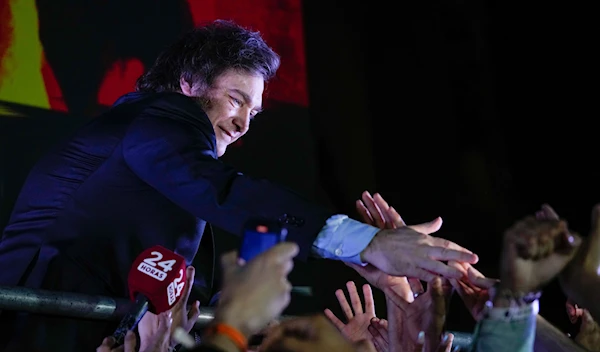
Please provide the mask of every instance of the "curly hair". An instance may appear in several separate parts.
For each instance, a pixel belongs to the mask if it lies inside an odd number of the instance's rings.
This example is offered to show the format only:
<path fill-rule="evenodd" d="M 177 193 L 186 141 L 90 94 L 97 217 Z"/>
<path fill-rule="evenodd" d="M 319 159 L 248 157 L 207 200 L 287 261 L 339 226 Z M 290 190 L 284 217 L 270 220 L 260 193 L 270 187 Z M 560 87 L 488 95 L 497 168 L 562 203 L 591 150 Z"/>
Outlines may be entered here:
<path fill-rule="evenodd" d="M 186 34 L 160 54 L 150 69 L 136 81 L 136 90 L 151 92 L 180 91 L 180 80 L 183 79 L 201 91 L 211 87 L 216 77 L 231 69 L 238 70 L 262 76 L 266 82 L 274 77 L 280 64 L 280 56 L 269 47 L 261 36 L 259 32 L 249 30 L 231 21 L 217 20 L 202 26 L 198 27 Z"/>

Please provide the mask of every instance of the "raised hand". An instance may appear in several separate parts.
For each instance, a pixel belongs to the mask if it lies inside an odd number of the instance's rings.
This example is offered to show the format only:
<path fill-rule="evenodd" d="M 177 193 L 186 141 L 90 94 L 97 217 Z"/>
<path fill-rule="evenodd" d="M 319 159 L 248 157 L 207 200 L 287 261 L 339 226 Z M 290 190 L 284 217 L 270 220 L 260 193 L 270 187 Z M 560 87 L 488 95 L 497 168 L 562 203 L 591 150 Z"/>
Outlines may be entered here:
<path fill-rule="evenodd" d="M 341 308 L 348 322 L 344 323 L 334 315 L 332 311 L 327 308 L 324 313 L 327 317 L 340 331 L 346 338 L 353 342 L 357 342 L 366 339 L 372 339 L 368 329 L 371 319 L 375 317 L 375 309 L 373 296 L 371 288 L 368 284 L 363 285 L 363 293 L 365 300 L 364 310 L 355 284 L 352 280 L 346 284 L 352 307 L 348 302 L 342 289 L 338 289 L 335 293 Z"/>
<path fill-rule="evenodd" d="M 514 293 L 528 293 L 538 290 L 563 269 L 574 255 L 581 241 L 579 237 L 569 231 L 565 222 L 558 220 L 540 220 L 533 217 L 527 217 L 517 223 L 505 232 L 500 270 L 501 276 L 500 289 L 506 289 Z"/>
<path fill-rule="evenodd" d="M 169 347 L 173 347 L 177 344 L 173 337 L 175 331 L 179 326 L 185 331 L 189 333 L 198 319 L 199 313 L 199 301 L 194 301 L 188 310 L 187 306 L 189 298 L 193 285 L 195 274 L 195 270 L 193 266 L 186 267 L 186 284 L 179 301 L 169 310 L 168 315 L 169 322 L 167 327 L 164 314 L 156 315 L 150 312 L 145 313 L 138 325 L 138 331 L 140 338 L 140 351 L 160 351 Z M 166 327 L 166 333 L 162 332 Z"/>
<path fill-rule="evenodd" d="M 377 227 L 381 229 L 395 229 L 400 227 L 407 226 L 402 218 L 397 211 L 386 202 L 378 192 L 373 197 L 368 191 L 364 191 L 360 199 L 356 201 L 356 209 L 362 220 L 366 223 Z M 428 235 L 436 232 L 442 227 L 442 221 L 441 217 L 438 217 L 433 220 L 426 223 L 415 225 L 407 225 L 414 230 Z"/>
<path fill-rule="evenodd" d="M 283 242 L 262 253 L 247 263 L 243 263 L 233 251 L 222 256 L 223 276 L 223 288 L 218 306 L 215 312 L 215 321 L 225 323 L 234 327 L 248 337 L 258 332 L 281 313 L 285 307 L 289 304 L 290 298 L 291 285 L 286 277 L 293 268 L 293 259 L 297 254 L 299 249 L 295 243 Z"/>
<path fill-rule="evenodd" d="M 445 290 L 441 278 L 437 277 L 428 283 L 427 291 L 413 299 L 414 295 L 407 280 L 397 291 L 386 297 L 388 302 L 388 340 L 390 352 L 423 350 L 428 351 L 438 351 L 441 345 L 446 346 L 450 337 L 443 335 L 447 305 L 448 290 Z M 423 341 L 419 340 L 420 335 Z"/>

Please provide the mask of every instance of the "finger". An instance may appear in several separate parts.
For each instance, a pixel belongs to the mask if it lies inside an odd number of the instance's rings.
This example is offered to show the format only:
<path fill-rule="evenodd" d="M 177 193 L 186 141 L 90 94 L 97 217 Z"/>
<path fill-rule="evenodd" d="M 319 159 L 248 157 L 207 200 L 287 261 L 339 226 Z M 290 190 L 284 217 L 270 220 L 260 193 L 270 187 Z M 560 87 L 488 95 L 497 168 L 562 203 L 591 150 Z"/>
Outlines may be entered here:
<path fill-rule="evenodd" d="M 417 341 L 414 347 L 414 352 L 423 352 L 424 350 L 425 339 L 425 335 L 424 331 L 420 331 L 417 336 Z"/>
<path fill-rule="evenodd" d="M 427 248 L 427 256 L 433 259 L 445 261 L 451 261 L 466 262 L 472 264 L 478 263 L 478 256 L 474 254 L 468 250 L 457 245 L 449 241 L 442 239 L 438 238 L 434 238 L 431 244 L 432 246 Z"/>
<path fill-rule="evenodd" d="M 362 220 L 364 223 L 375 226 L 374 224 L 375 224 L 373 219 L 370 214 L 368 210 L 362 201 L 363 200 L 357 200 L 356 203 L 356 209 L 359 216 Z"/>
<path fill-rule="evenodd" d="M 160 313 L 157 317 L 157 329 L 155 334 L 158 335 L 165 333 L 170 330 L 172 323 L 172 312 L 170 311 L 165 311 L 167 312 Z"/>
<path fill-rule="evenodd" d="M 469 267 L 468 272 L 468 278 L 471 283 L 477 287 L 486 289 L 490 289 L 491 288 L 498 283 L 499 283 L 499 280 L 495 279 L 489 278 L 484 277 L 483 274 L 473 267 Z"/>
<path fill-rule="evenodd" d="M 408 309 L 410 305 L 409 301 L 408 301 L 394 290 L 392 290 L 386 294 L 386 298 L 394 304 L 399 308 L 404 311 L 408 310 Z M 411 300 L 413 300 L 412 293 L 411 294 Z"/>
<path fill-rule="evenodd" d="M 436 336 L 443 331 L 445 321 L 446 307 L 446 302 L 444 293 L 442 285 L 442 280 L 438 277 L 431 281 L 428 286 L 428 291 L 430 292 L 433 304 L 430 306 L 430 310 L 434 318 L 434 320 Z"/>
<path fill-rule="evenodd" d="M 325 316 L 329 319 L 336 328 L 341 331 L 345 326 L 345 325 L 342 321 L 338 319 L 332 311 L 328 309 L 325 309 L 324 312 Z"/>
<path fill-rule="evenodd" d="M 342 310 L 347 319 L 348 320 L 352 319 L 354 315 L 350 306 L 347 300 L 343 291 L 343 290 L 339 289 L 335 291 L 335 294 Z"/>
<path fill-rule="evenodd" d="M 437 218 L 429 222 L 421 224 L 408 226 L 418 232 L 426 234 L 429 234 L 437 232 L 441 227 L 443 223 L 443 221 L 441 217 L 437 217 Z"/>
<path fill-rule="evenodd" d="M 176 304 L 172 309 L 179 309 L 174 307 L 177 307 L 186 306 L 193 287 L 195 272 L 195 268 L 192 266 L 188 266 L 186 269 L 186 282 L 181 296 L 179 300 Z"/>
<path fill-rule="evenodd" d="M 417 263 L 418 266 L 431 272 L 436 273 L 445 277 L 450 278 L 460 279 L 463 275 L 461 271 L 453 267 L 447 265 L 441 262 L 436 260 L 426 259 L 420 259 Z"/>
<path fill-rule="evenodd" d="M 200 303 L 199 301 L 195 301 L 188 313 L 187 320 L 188 318 L 188 325 L 191 329 L 199 319 L 199 315 L 200 311 L 199 306 L 200 308 Z"/>
<path fill-rule="evenodd" d="M 414 301 L 414 292 L 411 288 L 411 286 L 407 278 L 408 277 L 401 276 L 403 277 L 398 277 L 398 282 L 394 285 L 393 290 L 394 293 L 405 301 L 409 303 Z"/>
<path fill-rule="evenodd" d="M 453 292 L 453 288 L 449 281 L 449 279 L 444 277 L 441 277 L 441 286 L 443 291 L 443 295 L 448 299 L 451 296 Z M 449 301 L 448 300 L 445 302 L 449 303 Z"/>
<path fill-rule="evenodd" d="M 418 295 L 422 294 L 425 290 L 421 281 L 417 278 L 408 278 L 408 282 L 413 293 L 414 294 Z"/>
<path fill-rule="evenodd" d="M 470 279 L 480 278 L 484 278 L 486 276 L 473 266 L 467 263 L 463 263 L 463 267 L 467 268 L 467 277 Z"/>
<path fill-rule="evenodd" d="M 468 269 L 471 265 L 468 263 L 453 261 L 448 261 L 448 263 L 447 264 L 452 267 L 461 271 L 463 275 L 463 278 L 468 278 Z"/>
<path fill-rule="evenodd" d="M 115 337 L 109 336 L 105 338 L 104 339 L 102 342 L 101 347 L 103 346 L 111 348 L 116 342 L 114 338 Z"/>
<path fill-rule="evenodd" d="M 346 283 L 346 284 L 353 310 L 355 315 L 362 314 L 363 310 L 362 303 L 355 284 L 352 280 Z"/>
<path fill-rule="evenodd" d="M 410 271 L 407 275 L 427 282 L 432 280 L 433 279 L 438 276 L 437 273 L 433 273 L 429 271 L 422 268 L 414 268 L 410 270 L 408 271 Z"/>
<path fill-rule="evenodd" d="M 390 207 L 388 204 L 382 197 L 379 193 L 376 193 L 373 197 L 374 202 L 377 207 L 381 212 L 385 222 L 385 227 L 391 229 L 393 229 L 397 227 L 392 218 L 390 212 Z"/>
<path fill-rule="evenodd" d="M 454 335 L 450 333 L 446 333 L 442 338 L 442 340 L 439 346 L 436 350 L 436 351 L 441 352 L 450 352 L 452 351 L 452 347 L 454 336 Z"/>
<path fill-rule="evenodd" d="M 546 219 L 553 220 L 559 220 L 559 216 L 551 206 L 547 204 L 543 204 L 541 208 L 542 211 Z"/>
<path fill-rule="evenodd" d="M 127 352 L 134 352 L 136 351 L 136 347 L 137 341 L 135 333 L 131 330 L 129 330 L 126 335 L 124 341 L 124 345 L 121 347 L 124 347 L 124 351 Z M 166 332 L 167 331 L 163 332 L 166 333 Z"/>
<path fill-rule="evenodd" d="M 464 283 L 461 281 L 457 279 L 449 279 L 449 281 L 453 288 L 458 294 L 462 301 L 465 302 L 466 299 L 469 299 L 469 295 L 466 291 Z"/>
<path fill-rule="evenodd" d="M 172 337 L 173 341 L 176 342 L 181 345 L 186 349 L 184 350 L 193 350 L 196 345 L 196 342 L 192 336 L 182 328 L 180 327 L 176 327 L 173 332 Z"/>
<path fill-rule="evenodd" d="M 369 192 L 365 191 L 362 196 L 362 200 L 369 212 L 374 222 L 374 226 L 381 228 L 385 228 L 385 221 L 382 213 L 375 203 L 375 202 Z"/>
<path fill-rule="evenodd" d="M 371 326 L 377 330 L 377 331 L 381 336 L 383 340 L 387 344 L 389 340 L 388 339 L 388 325 L 387 320 L 383 319 L 380 319 L 375 317 L 371 319 L 370 326 Z"/>
<path fill-rule="evenodd" d="M 388 343 L 384 340 L 383 335 L 387 335 L 387 331 L 383 334 L 380 332 L 378 328 L 373 325 L 369 325 L 368 328 L 368 332 L 370 333 L 373 343 L 377 345 L 378 349 L 378 350 L 385 349 Z"/>
<path fill-rule="evenodd" d="M 395 228 L 406 226 L 406 224 L 402 218 L 394 207 L 390 207 L 388 210 L 388 216 L 391 220 L 391 221 L 395 226 Z"/>
<path fill-rule="evenodd" d="M 368 284 L 364 284 L 362 288 L 363 288 L 363 295 L 365 303 L 365 313 L 375 316 L 375 307 L 373 294 L 371 286 Z"/>

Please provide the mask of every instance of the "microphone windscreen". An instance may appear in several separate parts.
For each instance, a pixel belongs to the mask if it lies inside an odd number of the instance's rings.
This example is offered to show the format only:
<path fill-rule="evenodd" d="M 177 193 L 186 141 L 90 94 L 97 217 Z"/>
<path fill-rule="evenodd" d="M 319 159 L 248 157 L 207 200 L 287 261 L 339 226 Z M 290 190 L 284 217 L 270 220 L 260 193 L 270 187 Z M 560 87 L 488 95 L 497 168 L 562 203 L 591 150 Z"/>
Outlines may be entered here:
<path fill-rule="evenodd" d="M 154 246 L 143 251 L 135 260 L 130 270 L 128 277 L 128 283 L 131 300 L 135 300 L 138 294 L 144 295 L 149 301 L 149 310 L 153 313 L 158 314 L 168 310 L 174 306 L 179 300 L 186 283 L 186 263 L 183 257 L 161 246 Z"/>

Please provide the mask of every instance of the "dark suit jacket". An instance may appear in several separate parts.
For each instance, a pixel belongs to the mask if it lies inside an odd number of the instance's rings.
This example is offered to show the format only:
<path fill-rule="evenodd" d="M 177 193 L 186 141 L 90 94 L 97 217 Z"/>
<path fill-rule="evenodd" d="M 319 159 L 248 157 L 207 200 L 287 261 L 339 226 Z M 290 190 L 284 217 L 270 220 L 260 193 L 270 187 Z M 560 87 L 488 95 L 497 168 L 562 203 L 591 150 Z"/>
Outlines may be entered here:
<path fill-rule="evenodd" d="M 142 250 L 154 245 L 161 245 L 183 255 L 190 265 L 198 251 L 206 221 L 233 234 L 240 234 L 245 221 L 253 217 L 275 219 L 288 226 L 288 239 L 300 245 L 299 258 L 305 259 L 318 232 L 333 213 L 305 200 L 300 196 L 271 182 L 245 176 L 217 159 L 215 135 L 208 117 L 193 99 L 177 93 L 132 93 L 123 97 L 107 112 L 88 123 L 69 140 L 52 151 L 34 166 L 22 189 L 0 243 L 0 284 L 127 297 L 127 274 L 133 261 Z M 198 273 L 197 284 L 207 287 L 211 283 L 203 279 L 212 269 L 212 258 Z M 212 240 L 200 246 L 207 249 L 198 257 L 212 256 Z"/>

